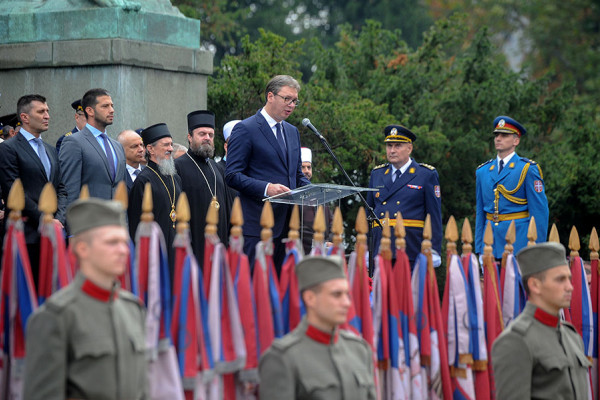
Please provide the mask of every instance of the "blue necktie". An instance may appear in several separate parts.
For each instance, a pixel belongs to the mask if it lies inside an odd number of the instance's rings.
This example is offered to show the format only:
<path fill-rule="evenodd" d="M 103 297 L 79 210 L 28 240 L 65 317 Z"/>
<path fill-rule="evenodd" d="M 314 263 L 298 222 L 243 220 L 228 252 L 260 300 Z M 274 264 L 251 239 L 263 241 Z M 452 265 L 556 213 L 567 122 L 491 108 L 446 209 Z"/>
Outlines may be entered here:
<path fill-rule="evenodd" d="M 284 138 L 283 137 L 283 130 L 280 123 L 276 123 L 276 132 L 277 140 L 282 151 L 286 159 L 287 159 L 287 150 Z"/>
<path fill-rule="evenodd" d="M 100 135 L 103 140 L 104 145 L 109 166 L 109 170 L 111 175 L 111 178 L 114 179 L 115 177 L 115 165 L 110 143 L 106 134 L 107 133 L 103 133 Z"/>
<path fill-rule="evenodd" d="M 504 166 L 504 161 L 502 160 L 500 160 L 499 167 L 499 173 L 501 172 Z"/>
<path fill-rule="evenodd" d="M 37 146 L 38 150 L 38 155 L 44 167 L 47 177 L 48 181 L 50 179 L 50 175 L 51 169 L 50 161 L 47 154 L 41 138 L 35 138 L 33 139 Z"/>
<path fill-rule="evenodd" d="M 397 169 L 392 177 L 392 182 L 396 182 L 394 181 L 396 180 L 400 177 L 401 173 L 401 172 L 398 168 L 398 171 Z"/>

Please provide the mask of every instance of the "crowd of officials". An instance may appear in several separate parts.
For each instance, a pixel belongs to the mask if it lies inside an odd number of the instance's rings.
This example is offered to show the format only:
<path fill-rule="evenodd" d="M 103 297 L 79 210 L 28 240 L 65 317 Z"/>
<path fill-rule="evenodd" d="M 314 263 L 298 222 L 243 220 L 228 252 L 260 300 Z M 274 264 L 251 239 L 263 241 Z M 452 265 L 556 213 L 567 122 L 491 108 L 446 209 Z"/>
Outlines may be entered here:
<path fill-rule="evenodd" d="M 25 193 L 24 230 L 35 283 L 37 279 L 40 244 L 38 199 L 45 184 L 52 183 L 59 199 L 55 219 L 63 226 L 81 270 L 74 282 L 51 297 L 30 320 L 28 328 L 26 398 L 145 398 L 143 309 L 135 297 L 116 287 L 116 277 L 123 272 L 130 237 L 134 239 L 140 219 L 145 184 L 151 184 L 154 217 L 165 237 L 173 277 L 176 206 L 179 195 L 185 191 L 191 205 L 190 236 L 195 258 L 203 261 L 205 216 L 211 201 L 216 201 L 219 212 L 218 236 L 223 243 L 228 243 L 229 217 L 234 197 L 240 198 L 243 214 L 244 251 L 252 263 L 261 232 L 260 217 L 264 199 L 310 184 L 313 157 L 309 149 L 302 148 L 299 130 L 286 120 L 299 104 L 300 83 L 288 75 L 278 75 L 269 80 L 264 93 L 264 107 L 251 117 L 224 125 L 225 155 L 218 163 L 214 159 L 215 114 L 205 109 L 188 113 L 188 148 L 177 149 L 166 123 L 156 123 L 144 129 L 125 130 L 112 138 L 107 131 L 115 116 L 112 96 L 103 88 L 90 89 L 73 105 L 76 127 L 52 145 L 42 139 L 50 124 L 50 109 L 43 95 L 25 95 L 18 100 L 16 114 L 1 121 L 4 141 L 0 145 L 0 188 L 4 204 L 14 180 L 21 178 Z M 361 339 L 337 330 L 346 319 L 350 298 L 342 262 L 332 257 L 309 257 L 297 265 L 298 280 L 307 315 L 296 331 L 274 342 L 261 361 L 261 398 L 278 398 L 355 399 L 375 398 L 370 347 Z M 580 398 L 583 371 L 588 366 L 580 356 L 581 341 L 557 315 L 561 307 L 568 306 L 568 273 L 563 248 L 541 245 L 535 250 L 524 249 L 519 257 L 523 281 L 530 298 L 526 311 L 499 340 L 493 352 L 498 361 L 498 384 L 515 378 L 512 359 L 532 370 L 520 377 L 533 376 L 533 381 L 515 397 L 509 385 L 499 387 L 502 398 L 526 398 L 538 393 L 537 385 L 561 385 L 562 398 Z M 548 208 L 541 166 L 516 154 L 516 148 L 527 129 L 511 117 L 499 116 L 493 122 L 493 134 L 497 157 L 482 164 L 476 171 L 476 213 L 475 252 L 482 253 L 483 233 L 488 222 L 494 231 L 494 257 L 502 257 L 505 233 L 513 220 L 516 225 L 515 254 L 527 245 L 526 233 L 531 217 L 535 217 L 540 242 L 547 238 Z M 383 129 L 387 162 L 372 169 L 367 203 L 379 221 L 371 227 L 375 245 L 370 251 L 377 254 L 385 212 L 393 218 L 401 212 L 406 229 L 406 251 L 412 265 L 421 248 L 425 216 L 431 215 L 435 267 L 441 264 L 442 221 L 441 210 L 442 191 L 436 169 L 411 158 L 416 135 L 403 125 L 392 124 Z M 273 237 L 275 267 L 281 268 L 291 207 L 273 203 L 274 218 Z M 549 364 L 537 352 L 546 350 L 535 338 L 545 334 L 555 342 L 558 331 L 558 341 L 565 367 L 552 378 L 535 378 Z M 126 211 L 110 200 L 120 181 L 125 181 L 129 192 L 129 205 Z M 306 210 L 304 252 L 310 252 L 312 211 Z M 77 200 L 84 184 L 89 188 L 90 200 Z M 38 369 L 53 359 L 52 373 Z"/>

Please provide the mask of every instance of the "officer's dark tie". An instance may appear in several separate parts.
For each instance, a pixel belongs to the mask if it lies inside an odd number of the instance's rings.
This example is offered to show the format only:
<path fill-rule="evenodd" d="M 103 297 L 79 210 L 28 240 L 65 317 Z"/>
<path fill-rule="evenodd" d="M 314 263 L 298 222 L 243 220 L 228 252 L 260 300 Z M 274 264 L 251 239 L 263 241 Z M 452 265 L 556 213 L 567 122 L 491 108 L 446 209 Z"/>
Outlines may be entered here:
<path fill-rule="evenodd" d="M 401 170 L 397 169 L 394 174 L 392 178 L 392 182 L 396 182 L 394 181 L 397 180 L 401 175 Z"/>
<path fill-rule="evenodd" d="M 139 169 L 135 169 L 133 172 L 133 180 L 135 180 L 137 178 L 141 171 Z"/>
<path fill-rule="evenodd" d="M 504 166 L 504 161 L 502 160 L 500 160 L 499 165 L 499 173 L 501 172 Z"/>
<path fill-rule="evenodd" d="M 110 170 L 111 178 L 114 179 L 115 177 L 115 165 L 110 143 L 106 134 L 107 133 L 103 133 L 99 136 L 102 138 L 104 145 L 108 163 L 109 165 L 109 172 Z"/>
<path fill-rule="evenodd" d="M 277 123 L 276 126 L 276 132 L 277 140 L 282 151 L 284 155 L 288 155 L 287 154 L 286 144 L 283 136 L 283 129 L 281 125 L 281 123 Z"/>

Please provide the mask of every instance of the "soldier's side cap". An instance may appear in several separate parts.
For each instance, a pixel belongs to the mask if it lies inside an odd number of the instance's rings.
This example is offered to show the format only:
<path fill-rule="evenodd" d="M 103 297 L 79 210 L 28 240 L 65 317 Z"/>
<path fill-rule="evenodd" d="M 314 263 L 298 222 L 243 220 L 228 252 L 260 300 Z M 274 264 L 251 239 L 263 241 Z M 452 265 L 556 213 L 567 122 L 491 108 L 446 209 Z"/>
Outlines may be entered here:
<path fill-rule="evenodd" d="M 385 138 L 384 143 L 413 143 L 416 139 L 416 135 L 407 128 L 403 126 L 399 125 L 388 125 L 384 130 Z"/>
<path fill-rule="evenodd" d="M 308 256 L 298 263 L 295 268 L 296 274 L 298 278 L 299 290 L 301 291 L 316 285 L 333 279 L 346 278 L 346 275 L 344 269 L 343 259 L 339 256 Z"/>
<path fill-rule="evenodd" d="M 187 116 L 188 126 L 188 131 L 191 132 L 195 129 L 199 127 L 208 127 L 215 128 L 215 116 L 213 112 L 206 110 L 200 110 L 189 113 Z"/>
<path fill-rule="evenodd" d="M 81 103 L 81 99 L 78 99 L 71 103 L 71 107 L 76 111 L 83 111 L 83 109 Z"/>
<path fill-rule="evenodd" d="M 307 162 L 312 163 L 312 150 L 306 147 L 301 147 L 301 161 L 302 163 Z"/>
<path fill-rule="evenodd" d="M 566 256 L 566 250 L 562 244 L 553 242 L 546 242 L 526 247 L 519 251 L 516 257 L 521 271 L 521 276 L 527 276 L 559 266 L 569 265 Z"/>
<path fill-rule="evenodd" d="M 223 132 L 224 140 L 227 141 L 233 129 L 237 123 L 241 122 L 241 120 L 234 120 L 227 122 L 223 127 Z"/>
<path fill-rule="evenodd" d="M 502 133 L 515 134 L 520 137 L 525 135 L 527 131 L 521 124 L 512 118 L 505 116 L 499 116 L 494 119 L 493 125 L 494 123 L 494 129 L 493 133 Z"/>
<path fill-rule="evenodd" d="M 159 123 L 146 128 L 140 133 L 142 139 L 145 146 L 152 144 L 158 140 L 167 137 L 173 137 L 170 133 L 166 124 L 164 123 Z"/>
<path fill-rule="evenodd" d="M 105 200 L 97 198 L 89 198 L 87 199 L 79 199 L 73 202 L 67 211 L 66 216 L 68 226 L 72 235 L 76 235 L 91 229 L 106 226 L 118 226 L 127 227 L 124 210 L 120 202 L 109 200 Z"/>

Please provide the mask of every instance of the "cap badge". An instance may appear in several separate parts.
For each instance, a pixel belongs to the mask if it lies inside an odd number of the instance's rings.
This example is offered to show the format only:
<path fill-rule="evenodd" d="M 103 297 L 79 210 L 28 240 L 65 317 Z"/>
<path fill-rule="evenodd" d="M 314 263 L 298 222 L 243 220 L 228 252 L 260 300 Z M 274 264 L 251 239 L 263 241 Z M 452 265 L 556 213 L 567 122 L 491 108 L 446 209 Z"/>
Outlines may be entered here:
<path fill-rule="evenodd" d="M 393 128 L 390 133 L 392 135 L 397 135 L 397 128 Z"/>
<path fill-rule="evenodd" d="M 498 122 L 498 127 L 502 128 L 503 127 L 505 126 L 505 121 L 506 120 L 502 119 Z"/>

